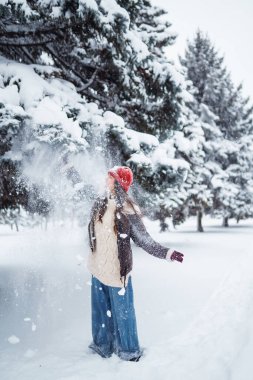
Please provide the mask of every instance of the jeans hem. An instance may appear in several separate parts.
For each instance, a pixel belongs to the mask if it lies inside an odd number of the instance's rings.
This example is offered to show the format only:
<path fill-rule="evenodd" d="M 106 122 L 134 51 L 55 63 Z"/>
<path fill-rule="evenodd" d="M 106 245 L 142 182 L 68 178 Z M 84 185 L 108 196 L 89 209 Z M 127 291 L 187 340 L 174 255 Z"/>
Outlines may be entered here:
<path fill-rule="evenodd" d="M 121 351 L 114 351 L 114 352 L 119 358 L 123 360 L 128 361 L 132 359 L 139 358 L 143 355 L 143 350 L 138 350 L 133 352 Z"/>
<path fill-rule="evenodd" d="M 97 345 L 93 342 L 94 343 L 91 343 L 88 347 L 92 350 L 94 351 L 102 357 L 104 358 L 108 358 L 111 357 L 113 352 L 110 352 L 106 353 Z"/>

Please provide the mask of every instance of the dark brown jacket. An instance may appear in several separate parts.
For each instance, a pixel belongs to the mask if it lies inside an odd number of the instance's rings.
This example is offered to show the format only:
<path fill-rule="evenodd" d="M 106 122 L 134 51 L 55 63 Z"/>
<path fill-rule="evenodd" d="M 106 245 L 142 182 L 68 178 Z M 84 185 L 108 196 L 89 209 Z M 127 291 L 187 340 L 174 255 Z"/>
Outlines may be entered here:
<path fill-rule="evenodd" d="M 127 214 L 117 211 L 115 215 L 115 223 L 117 234 L 118 256 L 120 264 L 120 275 L 124 280 L 123 284 L 125 285 L 126 275 L 132 270 L 133 264 L 132 252 L 130 240 L 131 238 L 136 245 L 142 248 L 150 254 L 158 258 L 165 259 L 169 248 L 164 247 L 154 240 L 148 233 L 140 215 L 136 214 Z M 89 241 L 90 247 L 94 255 L 96 251 L 96 238 L 95 233 L 94 222 L 92 219 L 88 225 Z M 92 207 L 96 207 L 99 201 L 98 199 Z"/>

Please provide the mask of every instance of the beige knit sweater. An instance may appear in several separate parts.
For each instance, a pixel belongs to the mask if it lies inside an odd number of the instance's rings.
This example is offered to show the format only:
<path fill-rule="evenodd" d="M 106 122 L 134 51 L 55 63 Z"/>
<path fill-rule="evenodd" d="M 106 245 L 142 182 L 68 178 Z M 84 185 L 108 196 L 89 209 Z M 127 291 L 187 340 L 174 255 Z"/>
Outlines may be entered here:
<path fill-rule="evenodd" d="M 91 274 L 92 274 L 104 284 L 109 286 L 118 287 L 123 287 L 123 283 L 120 279 L 120 264 L 118 256 L 117 238 L 114 231 L 114 218 L 116 206 L 114 198 L 108 198 L 108 203 L 107 208 L 103 217 L 103 221 L 102 223 L 97 220 L 95 222 L 96 248 L 96 252 L 94 254 L 90 249 L 88 260 L 87 267 Z M 125 204 L 123 212 L 127 214 L 134 213 L 133 209 Z M 126 275 L 126 287 L 128 283 L 128 279 L 131 274 L 131 272 Z M 137 205 L 135 208 L 137 212 L 141 212 Z"/>

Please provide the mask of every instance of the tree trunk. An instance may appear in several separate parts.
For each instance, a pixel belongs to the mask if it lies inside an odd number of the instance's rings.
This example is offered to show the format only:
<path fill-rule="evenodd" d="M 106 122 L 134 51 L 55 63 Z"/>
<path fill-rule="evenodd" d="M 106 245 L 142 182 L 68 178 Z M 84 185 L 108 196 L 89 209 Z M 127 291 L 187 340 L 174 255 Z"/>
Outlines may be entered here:
<path fill-rule="evenodd" d="M 160 232 L 163 232 L 168 231 L 169 227 L 167 223 L 166 224 L 165 220 L 161 220 L 163 221 L 160 221 Z"/>
<path fill-rule="evenodd" d="M 200 232 L 204 232 L 203 225 L 202 227 L 202 222 L 203 212 L 199 210 L 197 213 L 197 231 Z"/>
<path fill-rule="evenodd" d="M 228 221 L 228 217 L 224 217 L 223 219 L 223 223 L 222 226 L 225 227 L 229 227 Z"/>
<path fill-rule="evenodd" d="M 14 224 L 15 224 L 16 229 L 17 233 L 19 230 L 17 221 L 15 220 Z"/>

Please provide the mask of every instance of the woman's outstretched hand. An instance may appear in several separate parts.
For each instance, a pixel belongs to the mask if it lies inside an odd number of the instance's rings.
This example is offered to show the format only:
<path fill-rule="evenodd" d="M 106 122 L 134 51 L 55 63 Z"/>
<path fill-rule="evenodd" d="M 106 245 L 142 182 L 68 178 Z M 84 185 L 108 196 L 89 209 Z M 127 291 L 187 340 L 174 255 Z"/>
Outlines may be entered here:
<path fill-rule="evenodd" d="M 171 261 L 175 261 L 174 260 L 178 261 L 182 263 L 183 261 L 184 254 L 181 253 L 175 250 L 174 250 L 171 255 L 170 258 Z"/>

